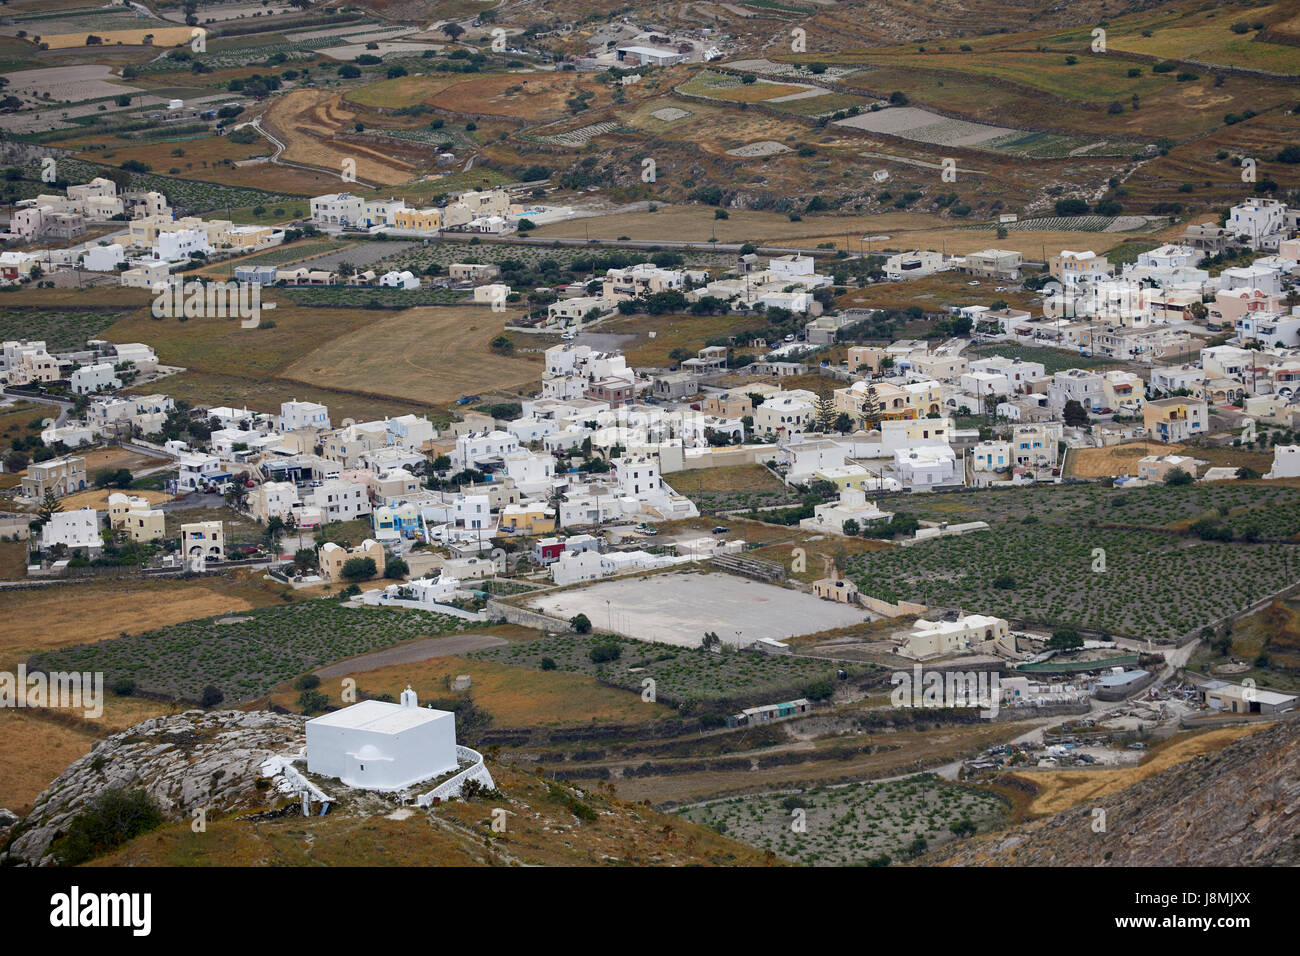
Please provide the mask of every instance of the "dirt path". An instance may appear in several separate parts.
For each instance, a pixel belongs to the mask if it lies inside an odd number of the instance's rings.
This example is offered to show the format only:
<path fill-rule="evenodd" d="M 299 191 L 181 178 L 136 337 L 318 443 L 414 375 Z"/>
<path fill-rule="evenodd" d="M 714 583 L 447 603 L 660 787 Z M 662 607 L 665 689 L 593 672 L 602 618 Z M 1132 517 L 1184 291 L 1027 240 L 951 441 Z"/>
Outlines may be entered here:
<path fill-rule="evenodd" d="M 318 669 L 314 673 L 322 678 L 336 678 L 379 669 L 388 666 L 418 662 L 438 657 L 459 655 L 470 651 L 488 648 L 508 643 L 505 639 L 489 635 L 463 634 L 450 637 L 439 637 L 420 640 L 364 655 Z"/>

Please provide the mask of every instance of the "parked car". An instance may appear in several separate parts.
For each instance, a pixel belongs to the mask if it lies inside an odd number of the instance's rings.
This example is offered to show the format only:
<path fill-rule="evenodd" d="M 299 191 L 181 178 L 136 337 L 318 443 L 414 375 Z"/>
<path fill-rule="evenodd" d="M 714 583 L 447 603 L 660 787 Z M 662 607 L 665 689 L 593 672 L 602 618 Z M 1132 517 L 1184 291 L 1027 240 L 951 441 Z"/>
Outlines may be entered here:
<path fill-rule="evenodd" d="M 716 535 L 719 534 L 725 534 L 729 532 L 729 528 L 722 526 L 717 526 L 712 529 L 712 533 Z"/>

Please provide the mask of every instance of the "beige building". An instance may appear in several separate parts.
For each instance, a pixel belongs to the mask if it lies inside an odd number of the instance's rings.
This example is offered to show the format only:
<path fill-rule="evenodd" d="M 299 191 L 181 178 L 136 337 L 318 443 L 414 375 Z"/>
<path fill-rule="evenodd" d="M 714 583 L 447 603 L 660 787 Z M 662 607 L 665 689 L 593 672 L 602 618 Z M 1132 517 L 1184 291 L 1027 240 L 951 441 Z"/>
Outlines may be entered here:
<path fill-rule="evenodd" d="M 1180 469 L 1196 479 L 1198 472 L 1198 467 L 1202 462 L 1190 456 L 1168 455 L 1148 455 L 1138 460 L 1138 477 L 1153 481 L 1164 482 L 1175 469 Z"/>
<path fill-rule="evenodd" d="M 358 547 L 348 549 L 329 541 L 319 548 L 317 553 L 320 575 L 327 581 L 334 583 L 343 581 L 342 570 L 347 561 L 354 558 L 370 558 L 375 562 L 376 576 L 382 576 L 386 566 L 386 558 L 383 546 L 373 539 L 366 539 Z"/>
<path fill-rule="evenodd" d="M 989 642 L 996 642 L 1005 645 L 1010 638 L 1009 624 L 1006 620 L 986 615 L 968 615 L 953 621 L 939 621 L 917 620 L 910 631 L 901 635 L 899 655 L 919 660 L 945 656 L 970 650 Z"/>
<path fill-rule="evenodd" d="M 161 539 L 165 536 L 165 516 L 162 510 L 153 508 L 146 498 L 117 493 L 112 493 L 108 499 L 109 526 L 112 530 L 125 532 L 132 541 L 145 542 Z"/>
<path fill-rule="evenodd" d="M 701 409 L 705 414 L 726 419 L 736 419 L 752 415 L 754 410 L 753 402 L 743 390 L 737 390 L 732 392 L 722 393 L 711 393 L 706 397 L 701 405 Z"/>
<path fill-rule="evenodd" d="M 832 576 L 818 580 L 813 583 L 813 592 L 816 597 L 826 600 L 854 605 L 858 604 L 858 588 L 853 582 L 841 578 L 837 571 L 832 571 Z"/>
<path fill-rule="evenodd" d="M 181 525 L 181 554 L 188 562 L 200 557 L 204 561 L 225 561 L 224 527 L 222 521 L 205 521 L 185 524 Z"/>
<path fill-rule="evenodd" d="M 30 464 L 21 483 L 23 497 L 36 500 L 43 498 L 47 490 L 53 491 L 55 497 L 62 497 L 84 489 L 88 486 L 85 458 L 71 455 Z"/>

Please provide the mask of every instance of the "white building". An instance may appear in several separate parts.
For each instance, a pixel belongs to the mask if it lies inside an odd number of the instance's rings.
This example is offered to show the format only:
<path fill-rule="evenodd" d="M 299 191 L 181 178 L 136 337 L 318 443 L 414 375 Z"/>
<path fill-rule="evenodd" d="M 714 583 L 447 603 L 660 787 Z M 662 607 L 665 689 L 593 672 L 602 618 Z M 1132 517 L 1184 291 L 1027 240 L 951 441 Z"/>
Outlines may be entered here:
<path fill-rule="evenodd" d="M 118 264 L 125 262 L 125 251 L 123 246 L 117 242 L 104 245 L 97 245 L 86 248 L 83 258 L 83 267 L 88 271 L 109 272 L 116 271 Z"/>
<path fill-rule="evenodd" d="M 1271 479 L 1300 477 L 1300 445 L 1274 446 L 1274 461 L 1269 473 L 1263 477 Z"/>
<path fill-rule="evenodd" d="M 308 721 L 306 725 L 307 768 L 309 772 L 336 779 L 353 788 L 395 792 L 452 771 L 458 768 L 454 713 L 419 707 L 415 692 L 409 688 L 401 694 L 401 704 L 367 700 Z"/>
<path fill-rule="evenodd" d="M 865 491 L 858 489 L 845 489 L 840 491 L 838 501 L 815 505 L 813 517 L 799 521 L 802 530 L 843 535 L 845 521 L 856 521 L 860 529 L 870 523 L 889 521 L 894 513 L 882 511 L 873 500 L 868 502 Z"/>
<path fill-rule="evenodd" d="M 286 432 L 305 428 L 330 429 L 331 425 L 327 406 L 313 402 L 300 402 L 296 400 L 281 403 L 281 410 L 276 426 L 279 431 Z"/>
<path fill-rule="evenodd" d="M 958 472 L 955 453 L 950 446 L 932 446 L 911 450 L 899 450 L 894 453 L 893 469 L 898 480 L 907 488 L 914 491 L 961 483 L 961 477 Z"/>
<path fill-rule="evenodd" d="M 311 214 L 313 223 L 319 226 L 340 226 L 359 225 L 364 211 L 364 199 L 344 192 L 319 196 L 311 198 Z"/>
<path fill-rule="evenodd" d="M 892 255 L 886 260 L 885 269 L 887 277 L 892 281 L 928 276 L 952 268 L 952 264 L 939 252 L 928 250 L 914 250 L 909 252 Z"/>
<path fill-rule="evenodd" d="M 990 641 L 1005 642 L 1011 638 L 1008 621 L 996 617 L 981 615 L 967 615 L 954 621 L 941 621 L 917 620 L 910 631 L 902 636 L 899 652 L 902 656 L 922 660 L 970 650 Z"/>
<path fill-rule="evenodd" d="M 324 522 L 347 521 L 371 514 L 371 505 L 366 485 L 341 479 L 327 479 L 309 490 L 303 497 L 304 504 L 319 509 Z"/>
<path fill-rule="evenodd" d="M 393 270 L 381 276 L 379 282 L 380 286 L 408 290 L 416 290 L 420 288 L 420 279 L 409 271 L 400 271 Z"/>
<path fill-rule="evenodd" d="M 41 544 L 42 549 L 48 549 L 55 545 L 65 545 L 68 549 L 83 548 L 100 549 L 103 543 L 99 530 L 98 514 L 92 507 L 64 512 L 54 513 L 42 529 Z"/>
<path fill-rule="evenodd" d="M 1274 199 L 1251 197 L 1244 202 L 1230 208 L 1225 228 L 1234 235 L 1242 238 L 1255 250 L 1276 250 L 1281 240 L 1286 239 L 1285 225 L 1287 208 L 1285 203 Z"/>
<path fill-rule="evenodd" d="M 206 231 L 195 229 L 179 229 L 159 233 L 154 241 L 153 251 L 155 260 L 170 262 L 178 262 L 190 259 L 192 253 L 199 252 L 207 254 L 213 251 Z"/>
<path fill-rule="evenodd" d="M 487 432 L 471 432 L 457 438 L 456 446 L 451 456 L 453 467 L 458 470 L 471 468 L 498 458 L 503 461 L 505 457 L 519 451 L 519 440 L 509 432 L 498 430 Z"/>
<path fill-rule="evenodd" d="M 110 363 L 99 363 L 80 368 L 73 372 L 70 378 L 70 388 L 75 394 L 84 395 L 107 389 L 114 390 L 122 387 L 122 381 L 116 376 L 114 366 Z"/>

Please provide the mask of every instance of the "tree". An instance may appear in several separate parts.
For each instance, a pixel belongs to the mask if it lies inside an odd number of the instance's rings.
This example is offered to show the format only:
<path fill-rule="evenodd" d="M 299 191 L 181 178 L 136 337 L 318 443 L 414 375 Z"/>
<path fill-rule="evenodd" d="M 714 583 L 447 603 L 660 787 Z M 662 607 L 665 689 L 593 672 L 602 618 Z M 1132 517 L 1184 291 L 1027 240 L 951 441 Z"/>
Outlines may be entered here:
<path fill-rule="evenodd" d="M 394 557 L 386 562 L 384 577 L 391 579 L 402 579 L 406 577 L 409 572 L 409 566 L 405 560 L 399 557 Z"/>
<path fill-rule="evenodd" d="M 594 663 L 604 663 L 616 660 L 621 657 L 621 646 L 616 643 L 610 642 L 597 645 L 590 650 L 588 654 L 590 660 Z"/>
<path fill-rule="evenodd" d="M 1089 421 L 1089 416 L 1079 401 L 1072 399 L 1066 402 L 1062 413 L 1065 424 L 1073 426 L 1086 426 Z"/>
<path fill-rule="evenodd" d="M 351 582 L 373 579 L 378 572 L 374 559 L 367 557 L 355 557 L 347 560 L 342 566 L 341 574 L 344 579 Z"/>
<path fill-rule="evenodd" d="M 360 68 L 352 64 L 345 64 L 338 69 L 338 77 L 346 79 L 353 79 L 361 76 L 361 72 Z"/>
<path fill-rule="evenodd" d="M 133 476 L 129 469 L 122 468 L 117 470 L 107 469 L 96 471 L 94 478 L 94 484 L 99 488 L 107 488 L 111 487 L 121 489 L 129 488 L 133 480 Z"/>
<path fill-rule="evenodd" d="M 1083 639 L 1075 629 L 1063 629 L 1054 632 L 1046 644 L 1047 649 L 1067 650 L 1083 648 L 1084 644 Z"/>
<path fill-rule="evenodd" d="M 591 620 L 584 614 L 580 613 L 569 619 L 570 626 L 576 633 L 585 634 L 590 632 L 592 628 Z"/>
<path fill-rule="evenodd" d="M 952 833 L 958 837 L 968 837 L 975 834 L 977 830 L 976 824 L 968 818 L 964 818 L 951 824 L 949 828 Z"/>
<path fill-rule="evenodd" d="M 851 417 L 846 413 L 839 413 L 836 417 L 832 427 L 837 433 L 846 434 L 852 430 L 853 426 Z"/>
<path fill-rule="evenodd" d="M 54 514 L 61 513 L 63 509 L 52 489 L 46 489 L 42 502 L 37 511 L 38 521 L 42 527 L 49 522 Z"/>
<path fill-rule="evenodd" d="M 298 549 L 295 553 L 293 564 L 301 571 L 307 571 L 316 568 L 318 565 L 317 553 L 314 549 L 308 547 Z"/>
<path fill-rule="evenodd" d="M 127 791 L 119 787 L 114 787 L 98 793 L 73 820 L 64 833 L 52 846 L 54 857 L 60 866 L 74 866 L 92 859 L 158 827 L 163 821 L 163 814 L 153 798 L 143 789 Z"/>
<path fill-rule="evenodd" d="M 849 536 L 857 536 L 861 530 L 858 520 L 850 518 L 844 521 L 842 527 L 844 535 Z"/>
<path fill-rule="evenodd" d="M 834 426 L 836 415 L 833 399 L 829 397 L 821 397 L 816 400 L 815 406 L 814 429 L 824 433 L 831 431 Z"/>
<path fill-rule="evenodd" d="M 465 32 L 464 28 L 454 22 L 448 22 L 439 29 L 454 43 Z"/>
<path fill-rule="evenodd" d="M 884 410 L 884 403 L 879 397 L 874 385 L 868 385 L 861 404 L 861 417 L 865 427 L 869 430 L 875 429 L 883 416 Z"/>
<path fill-rule="evenodd" d="M 1189 472 L 1179 467 L 1175 467 L 1170 470 L 1165 478 L 1165 484 L 1172 486 L 1184 486 L 1193 484 L 1195 479 Z"/>
<path fill-rule="evenodd" d="M 706 632 L 702 640 L 701 646 L 703 650 L 710 651 L 717 650 L 721 645 L 721 640 L 719 636 L 716 632 Z"/>
<path fill-rule="evenodd" d="M 298 705 L 304 714 L 318 713 L 324 711 L 328 703 L 328 696 L 316 689 L 303 690 L 298 699 Z"/>

